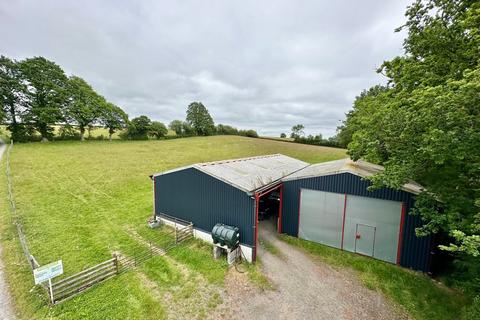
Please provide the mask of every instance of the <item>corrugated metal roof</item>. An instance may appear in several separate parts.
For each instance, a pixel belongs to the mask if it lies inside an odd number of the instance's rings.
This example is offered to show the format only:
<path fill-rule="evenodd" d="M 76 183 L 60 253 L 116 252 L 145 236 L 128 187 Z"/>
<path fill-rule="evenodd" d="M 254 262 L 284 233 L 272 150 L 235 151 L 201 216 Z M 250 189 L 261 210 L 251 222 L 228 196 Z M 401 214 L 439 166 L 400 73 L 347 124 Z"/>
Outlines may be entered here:
<path fill-rule="evenodd" d="M 311 165 L 288 176 L 282 179 L 284 181 L 306 178 L 325 175 L 329 175 L 347 172 L 364 178 L 368 178 L 379 172 L 385 170 L 382 166 L 373 164 L 362 160 L 354 161 L 348 158 L 344 159 L 327 162 Z M 414 194 L 419 194 L 424 190 L 422 186 L 412 181 L 406 184 L 402 188 L 403 190 Z"/>
<path fill-rule="evenodd" d="M 175 169 L 154 175 L 155 176 L 171 173 L 193 167 L 203 172 L 227 183 L 237 188 L 249 193 L 272 184 L 282 179 L 282 178 L 308 166 L 308 163 L 280 154 L 270 155 L 211 162 L 195 164 L 185 167 Z"/>

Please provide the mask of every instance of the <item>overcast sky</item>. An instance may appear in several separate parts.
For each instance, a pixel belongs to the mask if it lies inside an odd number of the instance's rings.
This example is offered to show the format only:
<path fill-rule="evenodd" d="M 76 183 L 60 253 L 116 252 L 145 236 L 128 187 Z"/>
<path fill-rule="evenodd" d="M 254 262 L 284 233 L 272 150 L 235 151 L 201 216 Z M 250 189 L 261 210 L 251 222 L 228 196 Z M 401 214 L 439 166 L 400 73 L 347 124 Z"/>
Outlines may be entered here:
<path fill-rule="evenodd" d="M 43 1 L 0 0 L 0 53 L 16 59 L 41 55 L 58 63 L 69 75 L 74 74 L 83 77 L 101 94 L 124 109 L 132 117 L 144 114 L 154 119 L 167 123 L 174 119 L 184 119 L 187 105 L 193 101 L 201 101 L 207 106 L 216 123 L 230 124 L 242 128 L 253 128 L 263 135 L 277 135 L 283 132 L 289 133 L 292 125 L 299 123 L 306 125 L 306 133 L 331 136 L 361 90 L 386 80 L 374 71 L 382 62 L 402 53 L 403 34 L 394 33 L 394 29 L 403 24 L 405 7 L 412 1 L 351 0 L 347 1 L 278 1 L 211 1 L 207 0 L 189 1 Z"/>

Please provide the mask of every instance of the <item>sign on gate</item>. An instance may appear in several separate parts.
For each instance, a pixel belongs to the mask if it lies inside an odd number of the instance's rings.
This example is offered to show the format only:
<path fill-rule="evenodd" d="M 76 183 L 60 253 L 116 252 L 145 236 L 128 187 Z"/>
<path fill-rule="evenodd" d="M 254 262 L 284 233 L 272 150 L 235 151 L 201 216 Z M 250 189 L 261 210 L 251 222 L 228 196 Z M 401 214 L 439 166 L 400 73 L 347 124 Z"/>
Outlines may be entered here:
<path fill-rule="evenodd" d="M 54 302 L 53 291 L 51 279 L 62 274 L 63 274 L 63 267 L 62 260 L 60 260 L 55 262 L 39 267 L 33 270 L 35 283 L 36 284 L 42 283 L 48 280 L 49 284 L 49 291 L 52 305 Z"/>
<path fill-rule="evenodd" d="M 35 283 L 36 284 L 42 283 L 62 274 L 63 274 L 63 267 L 62 260 L 57 261 L 40 267 L 33 270 Z"/>

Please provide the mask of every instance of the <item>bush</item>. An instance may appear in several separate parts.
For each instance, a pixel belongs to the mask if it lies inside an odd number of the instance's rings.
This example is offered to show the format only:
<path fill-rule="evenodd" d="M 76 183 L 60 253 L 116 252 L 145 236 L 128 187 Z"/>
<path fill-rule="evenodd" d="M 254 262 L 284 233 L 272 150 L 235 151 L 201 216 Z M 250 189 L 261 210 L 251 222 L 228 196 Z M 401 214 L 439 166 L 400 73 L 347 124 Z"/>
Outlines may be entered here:
<path fill-rule="evenodd" d="M 248 137 L 257 138 L 258 138 L 258 134 L 255 130 L 249 129 L 251 130 L 241 130 L 239 131 L 239 135 Z"/>
<path fill-rule="evenodd" d="M 304 136 L 296 136 L 294 137 L 294 141 L 298 143 L 323 146 L 336 147 L 340 147 L 335 137 L 327 139 L 323 139 L 321 135 L 314 136 L 310 135 L 306 137 Z"/>
<path fill-rule="evenodd" d="M 11 123 L 7 128 L 11 133 L 11 139 L 15 142 L 23 142 L 36 141 L 40 141 L 39 137 L 35 135 L 35 132 L 30 125 L 28 127 L 23 124 L 16 124 L 14 127 Z"/>
<path fill-rule="evenodd" d="M 480 295 L 479 295 L 474 298 L 472 305 L 471 305 L 466 309 L 465 316 L 464 318 L 468 320 L 475 320 L 480 319 Z"/>
<path fill-rule="evenodd" d="M 216 133 L 219 135 L 238 135 L 239 133 L 237 128 L 227 125 L 218 124 L 216 128 Z"/>
<path fill-rule="evenodd" d="M 61 127 L 60 128 L 58 134 L 59 135 L 54 138 L 56 140 L 80 140 L 80 135 L 78 131 L 73 127 L 72 126 L 67 124 Z"/>

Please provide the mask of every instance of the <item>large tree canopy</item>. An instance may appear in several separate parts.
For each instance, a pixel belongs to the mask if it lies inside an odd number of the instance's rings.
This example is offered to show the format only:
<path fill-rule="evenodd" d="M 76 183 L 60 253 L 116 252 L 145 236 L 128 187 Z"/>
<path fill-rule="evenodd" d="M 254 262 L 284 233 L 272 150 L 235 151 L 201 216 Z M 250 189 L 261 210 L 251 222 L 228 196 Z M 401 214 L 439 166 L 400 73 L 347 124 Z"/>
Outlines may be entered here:
<path fill-rule="evenodd" d="M 362 93 L 355 101 L 353 110 L 349 113 L 339 133 L 339 139 L 348 146 L 349 155 L 356 160 L 361 158 L 385 165 L 385 171 L 373 178 L 374 185 L 398 188 L 407 181 L 416 180 L 427 189 L 417 199 L 415 213 L 421 215 L 426 224 L 418 233 L 426 234 L 443 230 L 456 237 L 457 243 L 447 246 L 449 250 L 463 251 L 475 256 L 480 255 L 480 217 L 479 213 L 480 197 L 480 37 L 480 3 L 476 1 L 456 0 L 431 0 L 427 1 L 417 1 L 406 10 L 407 23 L 401 28 L 409 32 L 404 44 L 405 55 L 385 62 L 378 71 L 386 75 L 389 81 L 386 87 L 376 86 Z"/>
<path fill-rule="evenodd" d="M 149 127 L 148 132 L 149 135 L 156 138 L 157 139 L 159 139 L 166 136 L 168 132 L 168 130 L 166 126 L 161 122 L 157 121 L 152 121 Z"/>
<path fill-rule="evenodd" d="M 68 80 L 63 70 L 57 64 L 42 57 L 35 57 L 21 61 L 20 66 L 24 80 L 27 82 L 27 93 L 29 107 L 27 111 L 23 116 L 23 121 L 27 123 L 31 123 L 36 130 L 41 134 L 43 140 L 46 140 L 54 135 L 52 125 L 63 120 L 63 108 L 65 107 L 67 99 L 67 92 L 66 88 Z"/>
<path fill-rule="evenodd" d="M 187 113 L 186 120 L 191 126 L 197 135 L 210 135 L 215 132 L 215 128 L 213 120 L 208 111 L 206 107 L 200 102 L 192 102 L 187 109 Z"/>
<path fill-rule="evenodd" d="M 6 119 L 13 125 L 9 128 L 14 136 L 16 135 L 17 123 L 17 118 L 20 114 L 21 103 L 25 90 L 25 86 L 22 84 L 20 68 L 16 62 L 4 56 L 0 56 L 0 120 Z"/>
<path fill-rule="evenodd" d="M 101 110 L 100 119 L 99 119 L 103 126 L 108 129 L 109 133 L 109 140 L 112 141 L 112 135 L 118 130 L 126 128 L 128 121 L 128 115 L 120 108 L 114 104 L 107 102 Z"/>
<path fill-rule="evenodd" d="M 69 98 L 66 111 L 66 117 L 73 120 L 78 126 L 80 133 L 81 140 L 83 141 L 86 128 L 97 120 L 100 116 L 106 104 L 106 102 L 104 98 L 96 93 L 94 89 L 84 80 L 77 76 L 71 76 L 68 81 L 68 96 Z"/>
<path fill-rule="evenodd" d="M 80 131 L 80 136 L 83 141 L 86 128 L 90 130 L 93 125 L 100 123 L 109 129 L 110 138 L 115 131 L 125 127 L 128 122 L 128 117 L 122 109 L 108 102 L 100 95 L 84 80 L 77 76 L 67 77 L 59 65 L 42 57 L 37 57 L 16 61 L 0 55 L 0 121 L 5 121 L 14 141 L 18 142 L 36 140 L 38 132 L 44 141 L 53 137 L 53 125 L 60 126 L 58 138 L 62 139 L 76 137 L 76 130 Z"/>

